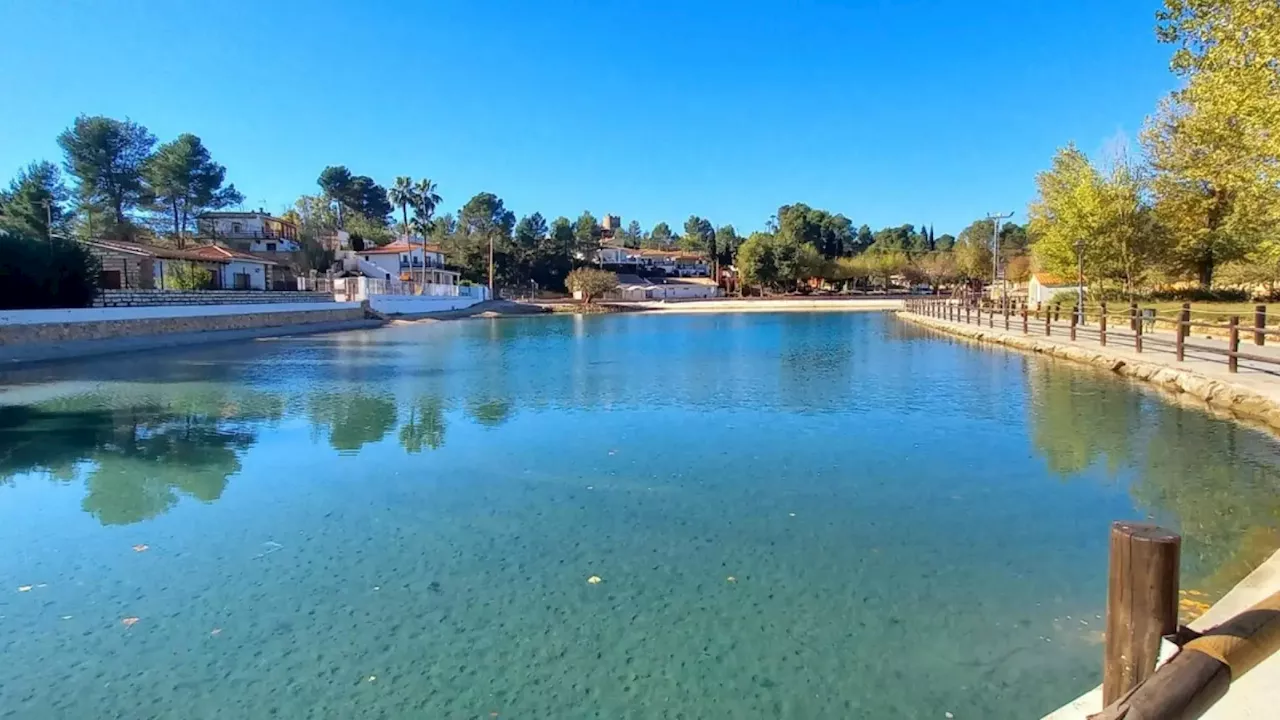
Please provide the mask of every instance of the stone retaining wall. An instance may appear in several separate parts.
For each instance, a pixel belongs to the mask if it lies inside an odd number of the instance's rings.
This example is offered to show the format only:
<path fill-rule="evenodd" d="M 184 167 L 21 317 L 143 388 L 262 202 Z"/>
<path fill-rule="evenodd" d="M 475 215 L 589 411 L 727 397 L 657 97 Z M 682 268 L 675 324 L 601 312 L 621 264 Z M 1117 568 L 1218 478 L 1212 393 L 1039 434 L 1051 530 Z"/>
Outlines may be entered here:
<path fill-rule="evenodd" d="M 39 343 L 50 344 L 54 343 L 179 333 L 236 330 L 346 321 L 363 319 L 366 313 L 362 307 L 344 304 L 333 309 L 295 310 L 280 312 L 261 312 L 207 315 L 195 315 L 70 322 L 54 322 L 34 324 L 0 324 L 0 346 Z"/>
<path fill-rule="evenodd" d="M 1057 343 L 1043 338 L 1009 334 L 997 330 L 953 323 L 909 313 L 898 313 L 897 317 L 905 321 L 971 340 L 996 344 L 1088 364 L 1108 370 L 1122 376 L 1149 383 L 1174 394 L 1189 396 L 1209 408 L 1227 412 L 1232 416 L 1260 424 L 1274 432 L 1280 433 L 1280 405 L 1266 396 L 1248 388 L 1208 377 L 1198 373 L 1157 363 L 1117 357 L 1098 350 Z"/>
<path fill-rule="evenodd" d="M 124 290 L 103 290 L 94 303 L 94 307 L 180 306 L 199 305 L 254 304 L 316 302 L 333 302 L 334 298 L 330 293 L 301 291 L 197 290 L 122 289 Z"/>

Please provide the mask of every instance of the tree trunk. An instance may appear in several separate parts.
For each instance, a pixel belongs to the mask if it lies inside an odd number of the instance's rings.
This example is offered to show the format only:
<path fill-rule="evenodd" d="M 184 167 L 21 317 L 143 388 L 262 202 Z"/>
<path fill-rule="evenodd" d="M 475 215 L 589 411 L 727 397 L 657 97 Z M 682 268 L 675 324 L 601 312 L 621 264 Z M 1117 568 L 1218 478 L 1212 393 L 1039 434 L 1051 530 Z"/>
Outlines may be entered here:
<path fill-rule="evenodd" d="M 174 233 L 177 240 L 178 246 L 181 250 L 183 246 L 183 241 L 181 231 L 179 224 L 179 212 L 176 197 L 171 203 L 174 227 Z"/>

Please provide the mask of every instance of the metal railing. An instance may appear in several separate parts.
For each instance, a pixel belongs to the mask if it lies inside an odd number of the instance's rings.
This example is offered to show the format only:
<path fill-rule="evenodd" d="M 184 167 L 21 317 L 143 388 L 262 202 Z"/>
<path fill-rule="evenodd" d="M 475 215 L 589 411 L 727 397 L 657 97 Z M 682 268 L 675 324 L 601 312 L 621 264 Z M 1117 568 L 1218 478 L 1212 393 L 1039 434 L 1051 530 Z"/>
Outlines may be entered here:
<path fill-rule="evenodd" d="M 1183 303 L 1180 308 L 1163 311 L 1132 302 L 1118 310 L 1104 302 L 1064 308 L 1061 303 L 998 302 L 976 300 L 972 298 L 913 298 L 906 301 L 906 311 L 919 315 L 947 321 L 1050 337 L 1056 332 L 1070 340 L 1093 339 L 1101 346 L 1120 343 L 1130 346 L 1136 352 L 1172 352 L 1178 362 L 1184 362 L 1190 352 L 1198 359 L 1208 359 L 1204 355 L 1223 358 L 1230 373 L 1238 372 L 1240 360 L 1278 367 L 1271 372 L 1280 372 L 1280 354 L 1269 355 L 1241 350 L 1242 334 L 1258 347 L 1265 347 L 1268 336 L 1280 336 L 1280 329 L 1268 327 L 1267 305 L 1255 305 L 1251 317 L 1212 309 L 1194 309 L 1190 303 Z M 1193 332 L 1204 333 L 1206 341 L 1218 337 L 1225 341 L 1223 346 L 1188 341 Z"/>

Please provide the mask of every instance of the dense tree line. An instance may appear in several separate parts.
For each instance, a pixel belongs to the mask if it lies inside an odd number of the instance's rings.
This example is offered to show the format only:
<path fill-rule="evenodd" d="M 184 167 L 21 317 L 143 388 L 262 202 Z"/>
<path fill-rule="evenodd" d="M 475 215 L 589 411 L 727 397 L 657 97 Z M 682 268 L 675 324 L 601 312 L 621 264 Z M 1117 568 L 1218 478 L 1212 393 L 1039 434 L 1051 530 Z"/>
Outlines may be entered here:
<path fill-rule="evenodd" d="M 1162 101 L 1143 129 L 1138 158 L 1120 150 L 1096 163 L 1071 144 L 1057 152 L 1050 167 L 1036 178 L 1038 194 L 1029 211 L 1033 255 L 1049 271 L 1074 275 L 1080 250 L 1091 291 L 1133 293 L 1156 284 L 1190 279 L 1206 290 L 1216 284 L 1273 284 L 1280 274 L 1280 68 L 1280 4 L 1250 0 L 1166 0 L 1157 23 L 1158 39 L 1177 47 L 1170 67 L 1182 83 Z"/>

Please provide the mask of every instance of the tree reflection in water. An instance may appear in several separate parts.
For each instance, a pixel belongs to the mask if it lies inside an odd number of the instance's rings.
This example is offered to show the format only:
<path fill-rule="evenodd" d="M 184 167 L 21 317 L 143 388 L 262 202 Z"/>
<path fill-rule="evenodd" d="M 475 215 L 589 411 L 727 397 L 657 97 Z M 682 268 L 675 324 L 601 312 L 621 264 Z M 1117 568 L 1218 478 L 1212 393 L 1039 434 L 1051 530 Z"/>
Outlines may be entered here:
<path fill-rule="evenodd" d="M 1028 409 L 1033 443 L 1052 471 L 1065 479 L 1082 474 L 1103 462 L 1110 477 L 1128 476 L 1130 494 L 1137 506 L 1157 522 L 1170 524 L 1183 535 L 1183 585 L 1217 595 L 1233 586 L 1280 545 L 1280 456 L 1275 438 L 1232 422 L 1216 422 L 1197 409 L 1180 406 L 1160 398 L 1110 387 L 1111 380 L 1097 377 L 1073 367 L 1061 367 L 1049 362 L 1032 362 L 1028 378 L 1032 403 Z"/>
<path fill-rule="evenodd" d="M 19 474 L 43 470 L 59 481 L 74 481 L 82 475 L 87 491 L 81 507 L 105 525 L 133 523 L 160 515 L 176 504 L 182 494 L 209 503 L 221 497 L 229 476 L 239 471 L 241 455 L 256 441 L 257 425 L 282 417 L 284 402 L 277 396 L 251 392 L 229 393 L 203 386 L 193 389 L 174 387 L 145 390 L 127 401 L 99 394 L 77 395 L 26 406 L 0 406 L 0 475 L 7 480 Z"/>

